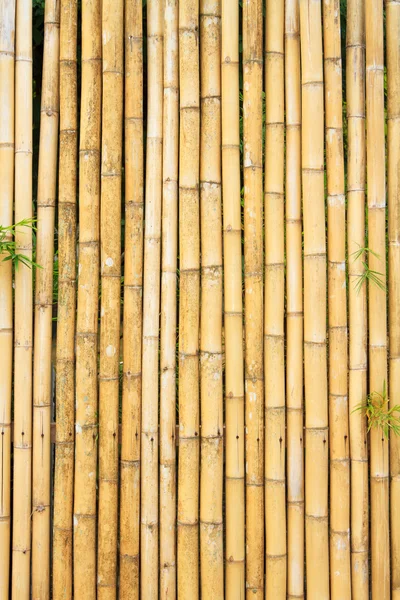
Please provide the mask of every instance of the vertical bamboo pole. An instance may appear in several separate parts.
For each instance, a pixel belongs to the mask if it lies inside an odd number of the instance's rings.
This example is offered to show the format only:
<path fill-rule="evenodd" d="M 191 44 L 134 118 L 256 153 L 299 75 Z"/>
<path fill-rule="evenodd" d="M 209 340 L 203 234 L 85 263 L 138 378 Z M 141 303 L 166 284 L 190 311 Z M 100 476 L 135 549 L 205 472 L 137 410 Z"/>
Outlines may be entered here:
<path fill-rule="evenodd" d="M 74 501 L 74 596 L 92 600 L 96 599 L 96 505 L 97 451 L 97 382 L 98 358 L 97 347 L 98 313 L 99 250 L 100 164 L 101 84 L 101 0 L 83 0 L 82 5 L 82 76 L 79 175 L 79 254 L 76 353 L 76 415 Z"/>
<path fill-rule="evenodd" d="M 120 559 L 119 600 L 138 600 L 139 596 L 140 495 L 140 491 L 141 367 L 142 309 L 143 253 L 143 202 L 144 180 L 143 147 L 143 57 L 142 0 L 126 0 L 125 5 L 125 244 L 124 267 L 123 360 L 122 432 L 120 502 Z"/>
<path fill-rule="evenodd" d="M 400 209 L 400 150 L 398 142 L 400 131 L 400 113 L 399 106 L 400 84 L 400 3 L 388 0 L 386 7 L 386 24 L 388 103 L 388 171 L 389 243 L 389 325 L 390 365 L 389 376 L 390 400 L 392 406 L 400 404 L 399 392 L 400 388 L 400 311 L 400 270 Z M 391 435 L 390 443 L 391 507 L 391 555 L 392 577 L 392 600 L 399 600 L 400 596 L 400 523 L 398 517 L 398 509 L 400 497 L 400 444 L 397 436 Z"/>
<path fill-rule="evenodd" d="M 123 90 L 123 25 L 124 5 L 123 0 L 102 0 L 102 39 L 103 69 L 101 187 L 100 234 L 101 246 L 101 299 L 99 389 L 99 496 L 97 578 L 97 600 L 115 599 L 117 595 L 117 542 L 118 520 L 118 473 L 119 451 L 118 439 L 119 419 L 119 394 L 121 258 L 121 180 L 122 158 Z"/>
<path fill-rule="evenodd" d="M 178 20 L 179 12 L 177 0 L 164 0 L 164 64 L 163 169 L 162 238 L 161 316 L 160 393 L 160 574 L 160 597 L 166 600 L 176 597 L 176 382 L 177 270 L 178 212 L 178 135 L 179 117 Z"/>
<path fill-rule="evenodd" d="M 33 289 L 32 270 L 21 263 L 15 273 L 15 320 L 14 363 L 14 435 L 13 452 L 14 462 L 13 483 L 14 489 L 19 491 L 13 496 L 13 544 L 12 573 L 12 599 L 29 600 L 30 592 L 31 524 L 32 426 L 32 375 Z M 16 31 L 15 88 L 17 99 L 15 113 L 15 222 L 32 217 L 32 28 L 32 0 L 18 0 L 16 7 Z M 17 251 L 32 259 L 32 231 L 28 228 L 21 228 L 16 234 Z"/>
<path fill-rule="evenodd" d="M 350 558 L 350 480 L 349 457 L 349 425 L 347 383 L 347 315 L 346 280 L 345 199 L 342 112 L 342 76 L 340 18 L 340 0 L 325 0 L 323 7 L 324 47 L 326 160 L 327 164 L 328 242 L 328 266 L 329 350 L 329 409 L 330 431 L 330 575 L 332 600 L 351 597 Z"/>
<path fill-rule="evenodd" d="M 178 478 L 178 596 L 182 598 L 197 598 L 199 591 L 199 526 L 198 521 L 199 513 L 199 324 L 200 302 L 200 233 L 199 176 L 200 112 L 200 93 L 198 29 L 199 21 L 199 0 L 189 0 L 179 4 L 179 73 L 180 95 L 179 214 L 180 290 L 179 319 L 180 326 L 179 345 L 179 453 Z"/>
<path fill-rule="evenodd" d="M 306 425 L 306 460 L 305 467 L 306 503 L 306 559 L 307 597 L 311 600 L 321 600 L 329 598 L 328 494 L 328 430 L 327 373 L 326 338 L 326 257 L 324 183 L 324 122 L 321 7 L 321 0 L 300 0 L 300 9 L 302 84 L 302 172 L 304 227 L 304 346 Z"/>
<path fill-rule="evenodd" d="M 61 600 L 72 600 L 72 536 L 74 445 L 74 416 L 75 322 L 76 300 L 75 282 L 76 276 L 76 215 L 77 151 L 77 16 L 78 6 L 76 0 L 62 0 L 60 8 L 60 138 L 59 171 L 59 215 L 58 222 L 59 242 L 58 246 L 59 264 L 59 285 L 57 331 L 57 359 L 56 418 L 57 422 L 56 437 L 56 452 L 54 494 L 53 566 L 53 598 Z"/>
<path fill-rule="evenodd" d="M 348 214 L 349 320 L 349 417 L 351 472 L 351 573 L 353 597 L 365 600 L 369 597 L 368 574 L 368 458 L 365 419 L 362 414 L 354 409 L 366 400 L 366 389 L 367 356 L 366 347 L 366 286 L 362 286 L 359 293 L 356 288 L 357 281 L 363 271 L 363 257 L 354 260 L 354 253 L 365 246 L 365 24 L 364 5 L 362 0 L 348 0 L 347 11 L 347 35 L 346 46 L 347 82 L 348 156 L 348 178 L 347 182 Z"/>
<path fill-rule="evenodd" d="M 160 301 L 160 262 L 161 228 L 162 173 L 163 81 L 163 0 L 149 0 L 147 7 L 148 104 L 147 148 L 145 214 L 143 317 L 142 386 L 142 435 L 141 520 L 141 554 L 144 558 L 141 562 L 141 600 L 156 600 L 158 596 L 159 565 L 158 552 L 158 396 L 159 389 L 158 380 L 159 323 Z"/>
<path fill-rule="evenodd" d="M 3 262 L 4 257 L 0 256 L 0 351 L 3 362 L 0 378 L 0 431 L 1 435 L 0 456 L 0 599 L 5 600 L 9 594 L 10 538 L 10 490 L 11 468 L 11 414 L 13 319 L 12 296 L 12 261 Z M 15 28 L 15 0 L 0 0 L 0 101 L 1 105 L 0 120 L 0 223 L 3 227 L 12 225 L 13 215 L 14 175 L 14 104 Z"/>
<path fill-rule="evenodd" d="M 200 0 L 201 94 L 200 189 L 201 223 L 201 326 L 200 351 L 201 403 L 201 462 L 200 511 L 201 593 L 205 600 L 222 600 L 224 596 L 223 545 L 223 514 L 222 510 L 223 478 L 223 407 L 222 352 L 222 250 L 221 171 L 221 116 L 220 29 L 221 25 L 220 0 Z"/>
<path fill-rule="evenodd" d="M 366 0 L 365 6 L 366 22 L 366 95 L 367 129 L 367 175 L 368 197 L 368 246 L 373 252 L 368 252 L 368 265 L 370 269 L 383 274 L 379 277 L 386 286 L 386 215 L 384 85 L 383 22 L 383 3 L 376 0 Z M 389 510 L 389 485 L 388 442 L 380 428 L 373 428 L 370 435 L 371 444 L 370 457 L 371 515 L 371 552 L 372 596 L 384 600 L 390 597 Z M 384 387 L 387 391 L 387 323 L 386 292 L 378 287 L 374 282 L 369 281 L 368 289 L 369 309 L 369 377 L 370 393 L 377 392 L 382 394 Z"/>
<path fill-rule="evenodd" d="M 266 9 L 266 62 L 265 66 L 266 88 L 266 155 L 265 178 L 265 296 L 264 321 L 265 400 L 265 514 L 266 536 L 266 599 L 286 598 L 286 505 L 285 478 L 285 376 L 284 353 L 284 0 L 274 1 L 268 1 Z"/>
<path fill-rule="evenodd" d="M 285 11 L 285 66 L 286 120 L 286 282 L 287 308 L 286 330 L 287 340 L 286 367 L 287 409 L 287 515 L 288 571 L 287 590 L 288 598 L 304 598 L 304 482 L 303 407 L 303 306 L 301 185 L 301 113 L 299 0 L 286 0 Z"/>
<path fill-rule="evenodd" d="M 56 205 L 57 156 L 59 111 L 59 2 L 55 0 L 46 0 L 44 19 L 44 46 L 38 182 L 37 209 L 38 224 L 36 262 L 41 268 L 36 269 L 34 353 L 33 422 L 33 476 L 32 501 L 32 599 L 48 600 L 50 593 L 50 452 L 51 391 L 52 301 L 55 209 Z"/>
<path fill-rule="evenodd" d="M 222 41 L 221 45 L 222 119 L 222 173 L 224 252 L 224 317 L 226 370 L 225 385 L 226 403 L 225 408 L 226 430 L 226 578 L 226 595 L 230 598 L 243 598 L 245 593 L 245 527 L 244 454 L 244 387 L 243 354 L 242 293 L 241 216 L 240 188 L 239 81 L 239 10 L 238 5 L 228 0 L 222 0 Z"/>

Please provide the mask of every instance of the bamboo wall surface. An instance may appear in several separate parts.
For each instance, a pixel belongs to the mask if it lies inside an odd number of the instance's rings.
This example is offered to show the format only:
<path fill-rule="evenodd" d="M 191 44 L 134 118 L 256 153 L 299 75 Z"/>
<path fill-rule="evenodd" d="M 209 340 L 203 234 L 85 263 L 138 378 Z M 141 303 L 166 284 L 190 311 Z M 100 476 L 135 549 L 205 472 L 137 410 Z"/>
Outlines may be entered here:
<path fill-rule="evenodd" d="M 400 0 L 0 0 L 0 567 L 0 600 L 223 600 L 369 600 L 400 600 Z"/>

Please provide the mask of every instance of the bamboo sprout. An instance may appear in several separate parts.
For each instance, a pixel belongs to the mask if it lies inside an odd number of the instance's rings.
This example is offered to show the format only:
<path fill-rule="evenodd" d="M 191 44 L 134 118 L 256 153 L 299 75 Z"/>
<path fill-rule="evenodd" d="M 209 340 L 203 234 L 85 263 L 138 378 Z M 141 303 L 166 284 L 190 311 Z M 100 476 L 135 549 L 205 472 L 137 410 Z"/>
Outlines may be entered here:
<path fill-rule="evenodd" d="M 307 597 L 311 600 L 321 600 L 329 598 L 328 494 L 328 430 L 327 371 L 326 338 L 326 256 L 324 188 L 324 123 L 321 8 L 321 0 L 300 0 L 300 11 L 302 83 L 302 173 L 304 228 L 304 354 L 305 376 L 306 432 L 305 486 L 306 490 L 306 563 Z"/>
<path fill-rule="evenodd" d="M 176 598 L 176 438 L 175 434 L 176 416 L 176 352 L 177 302 L 176 298 L 177 286 L 178 171 L 179 78 L 178 59 L 178 0 L 164 0 L 164 79 L 163 150 L 163 193 L 162 216 L 162 257 L 161 302 L 160 407 L 160 501 L 160 598 L 167 599 Z"/>
<path fill-rule="evenodd" d="M 301 208 L 301 114 L 299 0 L 286 0 L 285 13 L 285 72 L 286 100 L 286 230 L 287 282 L 286 288 L 287 300 L 287 317 L 286 321 L 287 339 L 286 367 L 287 409 L 287 481 L 288 579 L 288 598 L 304 598 L 304 477 L 303 438 L 303 314 L 302 281 L 302 231 Z"/>
<path fill-rule="evenodd" d="M 123 377 L 120 512 L 120 567 L 119 596 L 121 600 L 138 600 L 139 596 L 140 495 L 141 359 L 142 313 L 143 244 L 143 65 L 142 0 L 130 0 L 125 3 L 125 215 L 124 293 L 123 358 L 124 373 Z"/>
<path fill-rule="evenodd" d="M 54 233 L 56 198 L 58 133 L 59 117 L 59 2 L 55 0 L 46 0 L 44 20 L 44 45 L 38 181 L 37 208 L 37 218 L 38 224 L 36 262 L 42 268 L 36 269 L 35 312 L 34 349 L 33 426 L 33 476 L 32 501 L 32 599 L 47 600 L 50 596 L 50 505 L 51 493 L 50 486 L 51 452 L 50 433 L 52 395 L 52 367 L 51 360 L 52 338 L 52 312 Z"/>
<path fill-rule="evenodd" d="M 99 254 L 100 166 L 101 81 L 101 0 L 83 0 L 82 5 L 82 77 L 79 172 L 79 256 L 76 346 L 76 417 L 74 499 L 74 595 L 89 600 L 96 599 L 96 491 L 97 457 L 97 357 Z"/>
<path fill-rule="evenodd" d="M 100 234 L 101 244 L 101 307 L 99 387 L 99 494 L 97 576 L 97 600 L 115 599 L 117 594 L 118 480 L 119 446 L 118 441 L 119 419 L 119 393 L 121 256 L 121 181 L 122 159 L 123 91 L 123 27 L 124 5 L 123 0 L 102 0 L 103 74 L 101 188 Z"/>
<path fill-rule="evenodd" d="M 77 0 L 62 0 L 60 10 L 60 139 L 59 172 L 59 210 L 58 227 L 59 285 L 57 331 L 57 361 L 56 416 L 57 420 L 54 492 L 53 563 L 53 599 L 65 600 L 72 599 L 72 533 L 74 450 L 74 369 L 76 292 L 75 288 L 76 270 L 76 235 L 77 133 Z"/>
<path fill-rule="evenodd" d="M 200 302 L 200 234 L 199 177 L 200 112 L 198 31 L 199 17 L 199 0 L 189 0 L 179 4 L 179 72 L 180 94 L 179 217 L 180 287 L 179 321 L 180 325 L 179 344 L 179 450 L 178 477 L 178 551 L 178 597 L 198 599 L 199 589 L 199 525 L 198 520 L 199 514 L 199 324 Z"/>
<path fill-rule="evenodd" d="M 284 0 L 276 2 L 267 2 L 266 23 L 266 156 L 265 179 L 265 221 L 266 225 L 265 270 L 264 347 L 265 375 L 265 513 L 266 535 L 266 599 L 286 598 L 286 537 L 283 533 L 286 527 L 285 456 L 285 376 L 284 353 Z"/>
<path fill-rule="evenodd" d="M 392 406 L 400 404 L 399 395 L 400 373 L 399 369 L 400 347 L 400 289 L 399 285 L 400 253 L 399 203 L 400 193 L 399 167 L 400 161 L 399 145 L 400 123 L 399 99 L 400 87 L 400 49 L 398 41 L 400 36 L 400 3 L 388 0 L 386 8 L 387 45 L 388 119 L 388 179 L 389 233 L 389 338 L 390 355 L 389 386 L 391 392 L 390 401 Z M 391 555 L 392 577 L 392 600 L 399 600 L 400 596 L 400 523 L 398 517 L 398 510 L 400 495 L 400 442 L 397 436 L 391 435 L 390 443 L 391 507 Z"/>
<path fill-rule="evenodd" d="M 368 268 L 382 273 L 381 282 L 386 286 L 386 214 L 385 159 L 384 87 L 383 40 L 383 4 L 377 0 L 367 0 L 365 4 L 366 32 L 366 80 L 368 211 L 368 246 L 374 251 L 368 253 Z M 388 441 L 378 427 L 370 432 L 371 540 L 371 585 L 373 598 L 380 598 L 387 600 L 390 596 L 389 504 L 389 484 Z M 382 393 L 387 387 L 387 323 L 386 292 L 369 280 L 368 290 L 369 310 L 369 378 L 370 392 Z"/>
<path fill-rule="evenodd" d="M 162 196 L 162 143 L 163 70 L 163 0 L 149 0 L 147 12 L 148 100 L 147 146 L 146 153 L 147 160 L 146 173 L 144 264 L 142 378 L 142 423 L 141 456 L 142 460 L 141 493 L 141 555 L 146 559 L 141 561 L 141 600 L 156 600 L 158 596 L 159 563 L 158 548 L 158 397 L 159 390 L 158 371 L 160 291 L 161 202 Z"/>
<path fill-rule="evenodd" d="M 3 362 L 0 379 L 0 428 L 1 436 L 0 459 L 0 600 L 6 600 L 9 596 L 9 587 L 11 511 L 10 495 L 11 469 L 11 417 L 13 334 L 12 279 L 12 261 L 3 262 L 4 256 L 0 255 L 0 351 Z M 15 90 L 14 86 L 15 44 L 15 0 L 0 0 L 0 7 L 0 122 L 0 224 L 5 227 L 12 225 L 13 215 L 14 177 L 14 110 Z"/>
<path fill-rule="evenodd" d="M 201 586 L 202 598 L 210 600 L 222 600 L 224 596 L 223 549 L 223 518 L 222 505 L 223 483 L 223 409 L 222 364 L 222 246 L 221 178 L 221 96 L 220 49 L 220 0 L 201 0 L 200 5 L 201 94 L 200 191 L 201 225 L 201 336 L 200 340 L 201 416 L 200 528 L 200 542 Z"/>
<path fill-rule="evenodd" d="M 323 7 L 326 138 L 328 225 L 328 277 L 329 319 L 329 409 L 330 431 L 330 575 L 332 600 L 337 600 L 351 597 L 350 557 L 350 487 L 347 376 L 347 337 L 345 239 L 345 203 L 342 111 L 342 75 L 340 21 L 340 0 L 325 0 Z"/>
<path fill-rule="evenodd" d="M 366 379 L 367 364 L 366 341 L 366 288 L 364 283 L 358 293 L 354 285 L 363 271 L 363 259 L 362 255 L 355 261 L 354 252 L 365 247 L 365 25 L 364 4 L 362 0 L 348 0 L 347 17 L 346 63 L 348 67 L 347 82 L 348 154 L 348 179 L 347 183 L 348 205 L 349 323 L 349 414 L 351 474 L 351 547 L 352 591 L 353 597 L 365 600 L 369 599 L 368 572 L 368 460 L 365 418 L 355 408 L 364 402 L 367 394 Z"/>
<path fill-rule="evenodd" d="M 226 395 L 225 413 L 226 425 L 226 560 L 226 596 L 230 598 L 243 598 L 245 593 L 245 504 L 244 475 L 244 387 L 243 354 L 242 293 L 241 216 L 240 189 L 239 106 L 239 59 L 238 50 L 239 22 L 239 6 L 230 0 L 222 0 L 222 39 L 221 48 L 222 114 L 222 179 L 223 201 L 224 267 L 224 318 L 226 375 L 225 379 Z"/>

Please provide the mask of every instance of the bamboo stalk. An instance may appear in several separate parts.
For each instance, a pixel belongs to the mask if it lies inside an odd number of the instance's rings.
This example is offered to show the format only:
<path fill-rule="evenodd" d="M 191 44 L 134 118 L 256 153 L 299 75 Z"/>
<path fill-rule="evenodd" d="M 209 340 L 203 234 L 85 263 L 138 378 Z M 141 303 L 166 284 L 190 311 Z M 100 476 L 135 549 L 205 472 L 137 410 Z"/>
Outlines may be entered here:
<path fill-rule="evenodd" d="M 10 540 L 11 525 L 10 520 L 11 504 L 10 500 L 11 466 L 11 418 L 13 334 L 12 279 L 12 261 L 3 262 L 5 257 L 0 256 L 0 352 L 3 362 L 0 379 L 0 429 L 1 435 L 0 460 L 0 600 L 9 598 Z M 6 227 L 12 225 L 13 217 L 14 171 L 14 121 L 15 81 L 14 77 L 15 55 L 15 0 L 1 0 L 0 5 L 0 99 L 1 106 L 0 117 L 0 225 Z"/>
<path fill-rule="evenodd" d="M 357 291 L 356 284 L 363 272 L 363 256 L 355 260 L 354 252 L 365 246 L 365 24 L 364 5 L 361 0 L 348 0 L 347 17 L 346 63 L 348 68 L 347 81 L 348 158 L 348 178 L 347 182 L 348 214 L 349 320 L 349 418 L 351 473 L 351 574 L 353 597 L 365 600 L 369 597 L 368 570 L 368 458 L 365 419 L 360 411 L 353 410 L 366 400 L 366 392 L 367 354 L 366 349 L 366 289 L 365 284 Z"/>
<path fill-rule="evenodd" d="M 200 335 L 201 421 L 200 521 L 200 540 L 201 588 L 202 598 L 210 600 L 220 600 L 224 599 L 223 514 L 222 500 L 223 490 L 223 406 L 222 351 L 222 249 L 221 174 L 221 108 L 220 37 L 221 15 L 220 0 L 201 0 L 200 5 L 201 99 L 200 183 L 201 233 L 201 328 Z"/>
<path fill-rule="evenodd" d="M 284 0 L 277 2 L 267 2 L 266 21 L 266 63 L 265 67 L 266 87 L 266 155 L 265 178 L 265 280 L 264 337 L 265 385 L 265 514 L 266 536 L 266 599 L 286 598 L 286 515 L 285 468 L 285 375 L 284 352 Z"/>
<path fill-rule="evenodd" d="M 149 0 L 147 7 L 148 105 L 147 147 L 146 152 L 147 161 L 146 172 L 144 262 L 142 377 L 142 427 L 141 452 L 142 464 L 141 491 L 141 555 L 146 558 L 141 562 L 141 600 L 156 600 L 158 596 L 159 563 L 158 550 L 158 500 L 159 496 L 158 483 L 158 395 L 159 391 L 158 370 L 160 293 L 161 200 L 162 196 L 162 120 L 163 93 L 163 0 Z"/>
<path fill-rule="evenodd" d="M 21 263 L 15 272 L 15 323 L 14 358 L 14 429 L 13 452 L 14 463 L 13 482 L 14 489 L 19 491 L 13 496 L 12 599 L 29 600 L 30 594 L 31 522 L 32 435 L 32 377 L 33 289 L 32 270 Z M 32 2 L 28 0 L 18 0 L 16 7 L 16 45 L 15 68 L 15 88 L 17 100 L 15 110 L 15 222 L 32 217 L 32 19 Z M 16 233 L 15 239 L 17 251 L 30 259 L 32 258 L 32 232 L 30 228 L 21 228 Z"/>
<path fill-rule="evenodd" d="M 304 358 L 305 370 L 306 442 L 305 484 L 306 488 L 306 563 L 307 597 L 311 600 L 321 600 L 329 598 L 328 492 L 328 430 L 327 367 L 326 342 L 326 257 L 324 183 L 324 123 L 321 6 L 320 0 L 300 0 L 300 11 L 302 83 L 302 173 L 304 228 Z"/>
<path fill-rule="evenodd" d="M 222 0 L 221 80 L 222 84 L 222 174 L 223 208 L 224 262 L 224 321 L 226 374 L 225 378 L 226 396 L 225 412 L 226 426 L 226 545 L 225 549 L 226 561 L 226 595 L 230 598 L 243 598 L 245 593 L 245 530 L 244 449 L 244 387 L 243 354 L 242 293 L 241 216 L 240 188 L 239 81 L 239 59 L 238 52 L 239 18 L 238 5 L 228 0 Z"/>
<path fill-rule="evenodd" d="M 164 0 L 164 38 L 163 165 L 162 236 L 161 314 L 160 393 L 160 572 L 160 598 L 167 599 L 176 598 L 176 440 L 175 435 L 176 413 L 176 380 L 177 276 L 178 200 L 178 167 L 179 87 L 178 48 L 178 0 Z"/>
<path fill-rule="evenodd" d="M 72 599 L 72 554 L 73 538 L 72 533 L 73 499 L 74 443 L 74 400 L 75 392 L 74 377 L 75 361 L 76 263 L 76 219 L 77 157 L 77 15 L 78 9 L 77 0 L 62 0 L 60 7 L 60 134 L 59 167 L 59 202 L 58 235 L 59 287 L 57 325 L 57 365 L 56 412 L 57 424 L 54 496 L 53 557 L 53 598 L 61 600 Z"/>
<path fill-rule="evenodd" d="M 36 263 L 41 266 L 36 271 L 35 308 L 33 414 L 33 476 L 32 499 L 32 599 L 48 600 L 50 594 L 50 464 L 50 430 L 52 395 L 51 373 L 53 261 L 54 251 L 54 230 L 56 199 L 57 159 L 59 112 L 59 3 L 55 0 L 46 0 L 44 19 L 44 45 L 38 181 L 37 208 L 37 242 Z"/>
<path fill-rule="evenodd" d="M 179 437 L 177 537 L 178 541 L 178 596 L 184 598 L 198 598 L 199 590 L 199 410 L 199 329 L 200 303 L 200 226 L 199 181 L 200 105 L 199 50 L 198 46 L 199 0 L 189 0 L 179 4 L 179 74 L 180 96 L 179 215 L 180 289 L 179 318 L 180 327 L 179 338 Z"/>
<path fill-rule="evenodd" d="M 398 2 L 388 0 L 386 7 L 387 81 L 388 102 L 387 106 L 388 126 L 388 198 L 389 220 L 388 232 L 389 242 L 389 346 L 390 350 L 389 375 L 390 400 L 391 406 L 400 404 L 399 393 L 400 373 L 399 369 L 400 347 L 400 315 L 399 311 L 400 303 L 399 271 L 400 265 L 400 231 L 399 222 L 400 174 L 399 131 L 400 121 L 399 101 L 400 85 L 400 49 L 398 41 L 400 37 L 400 6 Z M 399 600 L 400 596 L 400 524 L 398 519 L 400 468 L 400 442 L 397 436 L 391 435 L 390 443 L 391 507 L 390 523 L 391 531 L 392 600 Z"/>
<path fill-rule="evenodd" d="M 97 371 L 98 367 L 97 354 L 99 265 L 100 153 L 101 93 L 101 0 L 84 0 L 82 4 L 82 77 L 79 172 L 79 253 L 76 346 L 76 417 L 74 499 L 74 596 L 92 600 L 96 599 L 96 488 L 97 466 Z"/>
<path fill-rule="evenodd" d="M 345 200 L 342 109 L 342 75 L 340 17 L 340 0 L 325 0 L 323 7 L 324 47 L 326 160 L 327 166 L 328 242 L 328 257 L 329 357 L 329 409 L 330 431 L 330 576 L 332 600 L 351 597 L 350 540 L 350 481 L 349 448 L 349 425 L 347 383 L 347 326 L 346 277 Z"/>
<path fill-rule="evenodd" d="M 118 480 L 119 446 L 118 442 L 119 408 L 120 315 L 121 261 L 121 179 L 122 157 L 123 91 L 123 25 L 124 5 L 123 0 L 102 0 L 102 44 L 103 66 L 101 190 L 100 230 L 101 250 L 101 284 L 99 398 L 99 477 L 97 583 L 97 600 L 115 599 L 117 594 Z"/>
<path fill-rule="evenodd" d="M 299 0 L 286 0 L 285 13 L 285 64 L 286 116 L 286 291 L 287 298 L 286 318 L 287 351 L 286 356 L 287 420 L 287 510 L 288 577 L 287 586 L 288 598 L 304 598 L 304 469 L 303 418 L 303 357 L 302 234 L 301 195 L 301 113 Z"/>
<path fill-rule="evenodd" d="M 368 246 L 375 254 L 368 252 L 368 268 L 381 273 L 380 277 L 382 284 L 386 286 L 386 211 L 384 91 L 383 18 L 383 4 L 377 0 L 367 0 L 365 4 L 366 32 L 366 85 L 368 219 Z M 370 434 L 371 537 L 371 554 L 372 596 L 384 600 L 390 598 L 389 502 L 389 470 L 388 441 L 379 428 L 373 428 Z M 376 392 L 381 393 L 387 388 L 387 321 L 386 292 L 378 287 L 374 282 L 369 281 L 368 289 L 369 327 L 369 379 L 370 393 Z"/>
<path fill-rule="evenodd" d="M 122 428 L 120 504 L 120 555 L 119 596 L 121 600 L 137 600 L 139 596 L 140 495 L 141 367 L 143 250 L 143 202 L 144 180 L 143 149 L 143 55 L 142 0 L 130 0 L 125 3 L 125 245 L 124 268 L 123 363 Z"/>

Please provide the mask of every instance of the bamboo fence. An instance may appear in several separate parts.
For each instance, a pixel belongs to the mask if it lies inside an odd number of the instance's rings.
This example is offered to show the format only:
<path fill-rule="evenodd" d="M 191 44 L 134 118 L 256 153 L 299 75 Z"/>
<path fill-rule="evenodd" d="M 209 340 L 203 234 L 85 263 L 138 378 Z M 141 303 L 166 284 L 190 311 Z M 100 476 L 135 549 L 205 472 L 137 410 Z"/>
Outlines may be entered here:
<path fill-rule="evenodd" d="M 226 599 L 400 600 L 400 149 L 400 0 L 133 0 L 0 0 L 0 359 L 0 600 L 118 600 Z"/>

